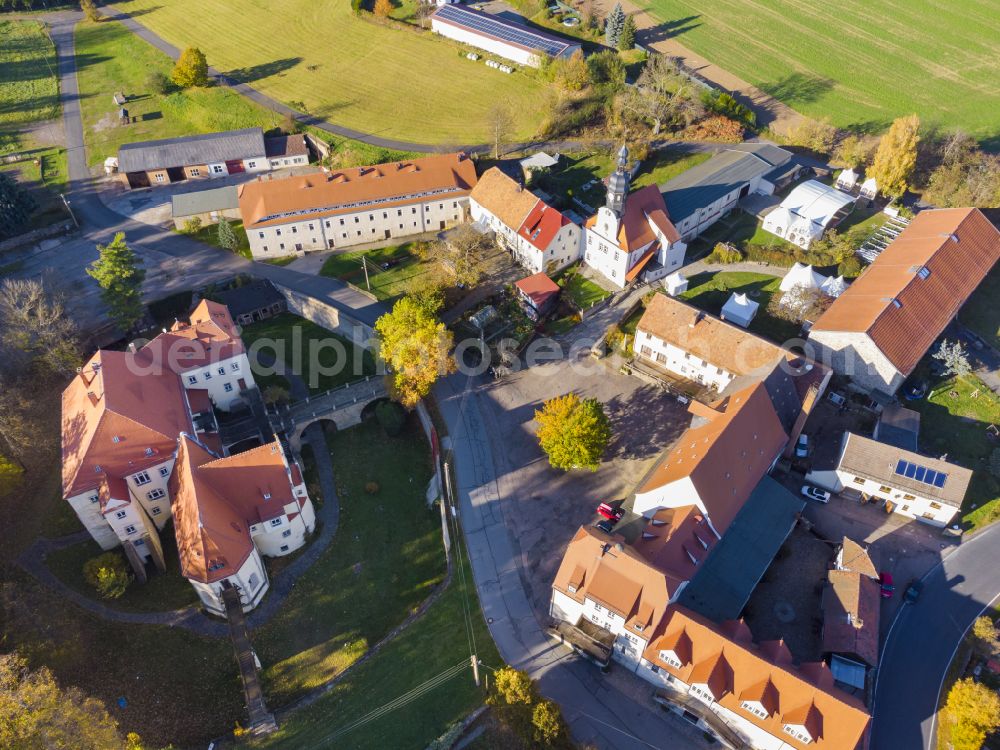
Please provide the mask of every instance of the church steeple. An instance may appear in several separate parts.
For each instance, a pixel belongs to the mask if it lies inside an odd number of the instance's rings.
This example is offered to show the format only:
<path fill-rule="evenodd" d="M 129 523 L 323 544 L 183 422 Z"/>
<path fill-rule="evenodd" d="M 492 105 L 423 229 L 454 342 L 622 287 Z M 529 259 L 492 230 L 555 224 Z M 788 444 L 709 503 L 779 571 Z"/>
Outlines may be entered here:
<path fill-rule="evenodd" d="M 606 205 L 616 216 L 621 217 L 624 207 L 625 199 L 629 190 L 628 157 L 628 150 L 624 143 L 618 153 L 617 169 L 609 178 Z"/>

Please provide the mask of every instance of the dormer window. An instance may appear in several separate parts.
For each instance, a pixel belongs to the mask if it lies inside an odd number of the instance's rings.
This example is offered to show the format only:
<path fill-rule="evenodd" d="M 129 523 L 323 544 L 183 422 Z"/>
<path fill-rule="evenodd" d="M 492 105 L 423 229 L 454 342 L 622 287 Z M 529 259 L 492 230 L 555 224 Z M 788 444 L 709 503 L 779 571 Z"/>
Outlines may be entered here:
<path fill-rule="evenodd" d="M 145 450 L 145 455 L 148 456 L 152 456 L 154 453 L 154 449 L 148 446 Z"/>
<path fill-rule="evenodd" d="M 567 587 L 567 591 L 572 594 L 576 594 L 578 589 L 577 586 L 573 584 L 569 584 Z"/>
<path fill-rule="evenodd" d="M 662 650 L 660 653 L 660 659 L 665 663 L 675 668 L 681 668 L 682 665 L 675 652 L 671 650 Z"/>
<path fill-rule="evenodd" d="M 785 733 L 793 737 L 804 744 L 810 744 L 813 740 L 804 726 L 796 725 L 784 724 L 782 728 Z"/>
<path fill-rule="evenodd" d="M 267 492 L 263 492 L 263 498 L 265 501 L 271 499 L 271 493 Z"/>
<path fill-rule="evenodd" d="M 715 701 L 715 698 L 707 684 L 702 684 L 698 685 L 691 685 L 690 692 L 699 698 L 707 702 L 711 703 Z"/>
<path fill-rule="evenodd" d="M 740 704 L 742 708 L 752 714 L 760 718 L 764 719 L 768 718 L 769 714 L 764 708 L 762 704 L 756 701 L 745 701 Z"/>

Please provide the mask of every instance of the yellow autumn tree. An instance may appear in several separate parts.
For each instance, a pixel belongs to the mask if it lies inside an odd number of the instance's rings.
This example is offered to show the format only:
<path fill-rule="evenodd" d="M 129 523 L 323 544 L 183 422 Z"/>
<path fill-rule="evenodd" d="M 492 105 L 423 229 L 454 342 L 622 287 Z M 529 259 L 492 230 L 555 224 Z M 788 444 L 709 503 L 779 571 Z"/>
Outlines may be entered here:
<path fill-rule="evenodd" d="M 440 293 L 427 293 L 414 296 L 406 296 L 397 301 L 390 312 L 380 317 L 376 322 L 375 328 L 380 342 L 380 354 L 391 372 L 391 383 L 394 398 L 408 408 L 414 407 L 430 390 L 439 377 L 455 372 L 455 364 L 450 354 L 453 343 L 453 335 L 436 316 L 443 303 Z"/>
<path fill-rule="evenodd" d="M 539 425 L 537 436 L 540 446 L 547 456 L 552 466 L 560 469 L 587 468 L 596 472 L 611 437 L 610 423 L 600 402 L 594 399 L 580 399 L 576 392 L 545 401 L 542 408 L 536 411 L 534 416 Z"/>
<path fill-rule="evenodd" d="M 880 192 L 889 197 L 900 197 L 907 189 L 909 180 L 913 173 L 916 164 L 920 122 L 919 117 L 915 114 L 899 118 L 894 121 L 887 132 L 880 140 L 871 166 L 866 175 L 875 179 Z"/>
<path fill-rule="evenodd" d="M 950 742 L 953 750 L 980 750 L 987 736 L 1000 727 L 1000 698 L 995 691 L 969 678 L 956 681 L 949 693 L 945 707 L 945 715 L 950 724 Z"/>
<path fill-rule="evenodd" d="M 385 18 L 389 16 L 393 8 L 391 0 L 376 0 L 373 10 L 374 14 L 378 17 Z"/>

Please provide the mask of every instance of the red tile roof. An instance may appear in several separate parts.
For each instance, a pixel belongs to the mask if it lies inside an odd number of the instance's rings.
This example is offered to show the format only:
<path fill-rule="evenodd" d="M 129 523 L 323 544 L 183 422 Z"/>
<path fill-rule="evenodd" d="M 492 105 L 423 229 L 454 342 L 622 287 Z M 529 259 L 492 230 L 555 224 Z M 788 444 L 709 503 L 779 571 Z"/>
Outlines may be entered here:
<path fill-rule="evenodd" d="M 246 351 L 235 324 L 225 306 L 208 300 L 202 300 L 191 314 L 189 323 L 175 322 L 170 331 L 162 333 L 142 347 L 136 356 L 151 365 L 155 364 L 167 370 L 178 373 L 229 359 Z"/>
<path fill-rule="evenodd" d="M 880 606 L 880 583 L 874 579 L 855 571 L 845 570 L 831 570 L 828 574 L 829 587 L 824 591 L 823 651 L 857 656 L 870 665 L 875 667 L 878 663 Z"/>
<path fill-rule="evenodd" d="M 667 240 L 672 243 L 680 241 L 680 235 L 670 220 L 663 196 L 658 187 L 653 184 L 639 189 L 629 194 L 625 200 L 624 210 L 617 240 L 620 248 L 626 251 L 635 250 L 657 240 L 657 237 L 650 225 L 652 223 Z M 596 214 L 587 221 L 586 226 L 591 227 L 596 225 Z"/>
<path fill-rule="evenodd" d="M 540 272 L 520 280 L 515 283 L 516 288 L 529 298 L 536 309 L 541 309 L 547 304 L 549 300 L 560 293 L 560 287 L 549 277 L 544 272 Z"/>
<path fill-rule="evenodd" d="M 559 211 L 549 206 L 539 199 L 527 216 L 518 230 L 519 235 L 530 242 L 534 247 L 544 252 L 556 237 L 561 228 L 570 224 L 570 220 Z"/>
<path fill-rule="evenodd" d="M 908 375 L 1000 257 L 1000 232 L 977 208 L 923 210 L 855 282 L 847 289 L 813 325 L 812 332 L 830 331 L 866 333 L 899 372 Z"/>

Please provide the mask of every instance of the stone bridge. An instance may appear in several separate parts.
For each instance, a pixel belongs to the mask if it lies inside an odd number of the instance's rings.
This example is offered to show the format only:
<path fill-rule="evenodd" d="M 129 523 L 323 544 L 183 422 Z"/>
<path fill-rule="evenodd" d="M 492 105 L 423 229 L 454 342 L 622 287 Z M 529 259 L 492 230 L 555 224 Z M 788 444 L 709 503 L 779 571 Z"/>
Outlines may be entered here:
<path fill-rule="evenodd" d="M 292 449 L 297 453 L 301 450 L 303 431 L 316 421 L 327 420 L 334 422 L 338 429 L 344 429 L 360 423 L 363 410 L 374 401 L 388 396 L 383 376 L 379 375 L 371 375 L 320 394 L 313 395 L 279 408 L 269 413 L 274 428 L 284 432 Z"/>

